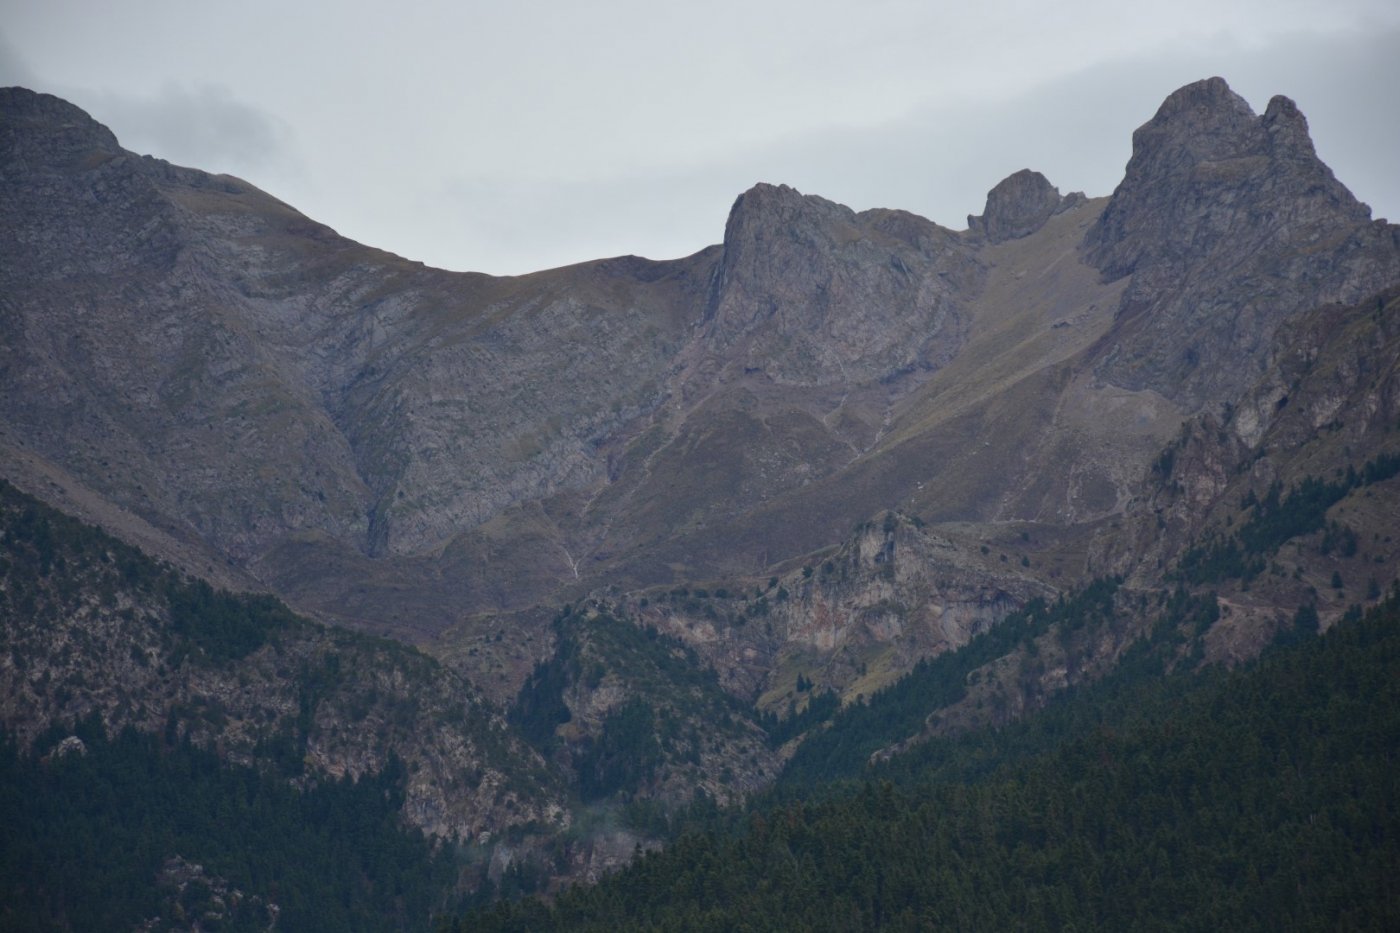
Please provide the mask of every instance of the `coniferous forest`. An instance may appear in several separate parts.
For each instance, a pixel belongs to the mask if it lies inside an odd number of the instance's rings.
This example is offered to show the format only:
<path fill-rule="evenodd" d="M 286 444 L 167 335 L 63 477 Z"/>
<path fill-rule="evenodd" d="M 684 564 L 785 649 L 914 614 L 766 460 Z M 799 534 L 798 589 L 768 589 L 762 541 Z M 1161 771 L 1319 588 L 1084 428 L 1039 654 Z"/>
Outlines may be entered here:
<path fill-rule="evenodd" d="M 305 727 L 258 744 L 252 767 L 191 739 L 192 727 L 224 714 L 214 705 L 202 710 L 171 708 L 163 730 L 110 729 L 96 711 L 72 721 L 59 718 L 28 742 L 0 733 L 0 931 L 129 929 L 151 922 L 232 930 L 342 930 L 425 929 L 432 915 L 448 907 L 460 871 L 452 846 L 436 845 L 402 819 L 406 766 L 392 754 L 383 768 L 355 779 L 305 774 Z M 165 624 L 129 608 L 116 611 L 135 631 L 146 625 L 169 670 L 186 663 L 200 669 L 226 667 L 268 643 L 295 638 L 314 628 L 273 597 L 230 594 L 187 577 L 92 527 L 43 505 L 0 480 L 0 619 L 7 641 L 6 659 L 27 681 L 58 682 L 59 697 L 72 704 L 85 687 L 83 674 L 53 676 L 24 638 L 61 638 L 60 618 L 93 603 L 112 608 L 120 601 L 163 609 Z M 314 681 L 303 690 L 303 715 L 314 709 Z M 128 709 L 139 697 L 120 700 Z"/>
<path fill-rule="evenodd" d="M 0 854 L 0 930 L 130 929 L 152 917 L 204 919 L 211 929 L 264 930 L 274 918 L 281 929 L 337 931 L 422 928 L 456 877 L 452 856 L 400 824 L 402 765 L 396 761 L 374 778 L 333 781 L 302 791 L 275 777 L 221 762 L 213 752 L 128 729 L 109 739 L 94 718 L 76 726 L 86 752 L 38 757 L 19 754 L 11 741 L 0 745 L 0 820 L 5 826 Z"/>
<path fill-rule="evenodd" d="M 435 845 L 401 820 L 403 764 L 352 780 L 291 781 L 302 772 L 273 756 L 256 769 L 231 763 L 179 733 L 107 732 L 97 717 L 56 725 L 22 750 L 12 738 L 0 744 L 0 930 L 130 928 L 153 918 L 230 929 L 396 929 L 493 930 L 578 929 L 1126 928 L 1393 929 L 1400 921 L 1400 590 L 1366 613 L 1357 608 L 1319 637 L 1316 612 L 1306 606 L 1259 660 L 1232 671 L 1197 664 L 1183 650 L 1183 633 L 1207 628 L 1217 612 L 1213 595 L 1163 594 L 1152 626 L 1101 680 L 1063 692 L 1039 712 L 999 727 L 925 739 L 874 765 L 871 752 L 916 733 L 925 714 L 962 698 L 972 670 L 1052 629 L 1075 630 L 1111 618 L 1121 583 L 1108 578 L 1052 603 L 1037 600 L 961 649 L 921 663 L 904 680 L 836 712 L 828 701 L 773 788 L 740 807 L 717 808 L 705 798 L 685 812 L 651 815 L 647 826 L 668 844 L 596 886 L 568 889 L 551 902 L 529 899 L 492 904 L 461 887 L 465 867 L 452 843 Z M 170 605 L 173 636 L 208 663 L 225 663 L 299 622 L 273 600 L 232 596 L 184 582 L 95 531 L 5 490 L 12 501 L 5 570 L 44 584 L 6 596 L 45 606 L 48 590 L 88 568 L 118 560 L 123 578 L 156 582 Z M 645 707 L 625 705 L 582 758 L 593 795 L 636 779 L 624 769 L 649 768 Z M 522 727 L 559 718 L 551 706 L 522 704 L 512 713 Z M 524 697 L 555 696 L 550 666 L 542 664 Z M 508 872 L 491 891 L 509 897 L 531 889 Z M 791 722 L 769 718 L 770 738 L 782 738 Z M 633 631 L 617 620 L 600 620 L 600 633 Z"/>
<path fill-rule="evenodd" d="M 572 889 L 550 905 L 536 900 L 506 904 L 444 926 L 451 930 L 1118 929 L 1395 929 L 1400 920 L 1400 598 L 1395 595 L 1365 616 L 1355 612 L 1321 637 L 1289 639 L 1243 670 L 1142 678 L 1126 673 L 1071 695 L 1004 733 L 933 741 L 886 766 L 812 796 L 777 793 L 739 815 L 710 821 L 596 887 Z M 1043 748 L 1031 758 L 1011 750 Z"/>

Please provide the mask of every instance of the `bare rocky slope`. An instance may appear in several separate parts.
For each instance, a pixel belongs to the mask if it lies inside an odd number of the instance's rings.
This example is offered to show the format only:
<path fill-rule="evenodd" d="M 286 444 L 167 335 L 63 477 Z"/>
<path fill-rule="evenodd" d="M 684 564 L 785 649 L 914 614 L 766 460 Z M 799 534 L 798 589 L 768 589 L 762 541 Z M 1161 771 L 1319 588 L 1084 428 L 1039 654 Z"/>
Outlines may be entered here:
<path fill-rule="evenodd" d="M 934 520 L 1084 521 L 1120 510 L 1144 466 L 1187 414 L 1234 398 L 1260 376 L 1272 333 L 1288 316 L 1329 301 L 1356 301 L 1400 276 L 1395 227 L 1373 221 L 1314 155 L 1301 114 L 1280 97 L 1259 117 L 1218 78 L 1178 90 L 1137 134 L 1125 181 L 1108 201 L 1060 196 L 1041 175 L 1022 171 L 991 191 L 986 212 L 961 235 L 899 210 L 858 213 L 788 188 L 758 185 L 735 202 L 722 245 L 673 263 L 621 258 L 509 279 L 439 272 L 350 242 L 247 184 L 125 153 L 107 130 L 67 103 L 16 88 L 3 93 L 4 433 L 6 472 L 37 492 L 53 481 L 122 510 L 189 562 L 273 587 L 303 608 L 346 623 L 422 639 L 474 612 L 523 608 L 614 580 L 631 586 L 763 569 L 842 539 L 854 525 L 893 505 Z"/>
<path fill-rule="evenodd" d="M 780 765 L 754 714 L 801 709 L 826 687 L 848 700 L 888 685 L 922 659 L 964 645 L 1017 608 L 1111 575 L 1124 581 L 1114 620 L 1020 646 L 975 673 L 977 687 L 927 728 L 958 728 L 1019 714 L 1068 684 L 1100 674 L 1150 625 L 1157 599 L 1178 585 L 1219 604 L 1193 661 L 1247 658 L 1306 603 L 1328 620 L 1389 585 L 1400 566 L 1392 536 L 1400 503 L 1384 464 L 1400 450 L 1396 331 L 1400 228 L 1374 219 L 1316 157 L 1303 116 L 1282 96 L 1258 116 L 1217 77 L 1175 91 L 1137 132 L 1123 182 L 1109 197 L 1064 194 L 1029 169 L 998 183 L 966 231 L 951 231 L 902 210 L 852 210 L 784 186 L 759 184 L 736 199 L 721 244 L 672 262 L 623 257 L 509 278 L 443 272 L 349 241 L 246 183 L 131 154 L 76 106 L 22 89 L 0 89 L 0 476 L 196 575 L 238 590 L 269 590 L 320 620 L 411 641 L 446 663 L 432 678 L 510 712 L 558 774 L 675 803 L 699 785 L 721 799 L 762 787 Z M 1321 513 L 1277 538 L 1290 491 L 1312 480 L 1334 484 Z M 644 781 L 617 770 L 641 719 L 637 698 L 652 712 Z M 417 821 L 438 831 L 481 829 L 465 816 Z M 716 671 L 714 681 L 662 675 L 680 663 Z M 1243 564 L 1207 570 L 1233 545 Z M 653 633 L 630 641 L 622 618 Z"/>

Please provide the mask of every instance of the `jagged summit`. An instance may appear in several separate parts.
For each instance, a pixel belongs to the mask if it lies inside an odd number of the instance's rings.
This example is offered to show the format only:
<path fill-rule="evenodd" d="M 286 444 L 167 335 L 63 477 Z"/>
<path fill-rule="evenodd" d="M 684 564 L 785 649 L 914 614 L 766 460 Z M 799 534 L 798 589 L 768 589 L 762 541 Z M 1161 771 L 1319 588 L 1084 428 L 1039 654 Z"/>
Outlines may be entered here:
<path fill-rule="evenodd" d="M 850 217 L 854 214 L 849 208 L 816 195 L 805 194 L 790 185 L 758 182 L 736 198 L 727 219 L 725 237 L 726 244 L 747 229 L 757 226 L 770 227 L 785 221 L 791 221 L 804 214 Z"/>
<path fill-rule="evenodd" d="M 1133 160 L 1110 205 L 1061 195 L 1043 175 L 1026 169 L 997 184 L 968 234 L 900 210 L 855 210 L 783 185 L 756 184 L 733 203 L 722 245 L 667 263 L 622 258 L 503 279 L 429 270 L 339 238 L 254 187 L 127 153 L 94 120 L 61 100 L 14 88 L 0 99 L 0 469 L 40 490 L 59 475 L 168 536 L 164 552 L 234 567 L 307 608 L 381 630 L 439 631 L 471 612 L 528 607 L 608 581 L 633 586 L 770 565 L 822 547 L 878 510 L 902 504 L 938 521 L 1103 515 L 1120 505 L 1173 417 L 1238 396 L 1263 366 L 1274 330 L 1292 314 L 1400 281 L 1400 245 L 1316 161 L 1301 113 L 1283 97 L 1258 116 L 1220 80 L 1176 91 L 1137 134 Z M 1141 392 L 1134 418 L 1085 413 L 1085 396 Z"/>
<path fill-rule="evenodd" d="M 1199 245 L 1201 236 L 1266 235 L 1286 210 L 1311 223 L 1348 225 L 1369 220 L 1369 209 L 1355 199 L 1316 156 L 1305 119 L 1288 97 L 1274 97 L 1263 117 L 1255 115 L 1247 102 L 1218 77 L 1191 84 L 1169 95 L 1152 119 L 1133 133 L 1133 154 L 1112 200 L 1086 240 L 1092 259 L 1110 278 L 1128 274 L 1144 261 Z"/>
<path fill-rule="evenodd" d="M 1152 119 L 1134 133 L 1134 156 L 1140 151 L 1184 149 L 1197 159 L 1208 160 L 1249 154 L 1263 147 L 1280 155 L 1291 153 L 1301 156 L 1316 157 L 1306 119 L 1292 99 L 1282 95 L 1273 96 L 1262 116 L 1257 116 L 1244 98 L 1232 90 L 1223 78 L 1213 77 L 1182 87 L 1167 97 Z"/>
<path fill-rule="evenodd" d="M 1303 115 L 1288 97 L 1275 97 L 1261 117 L 1219 77 L 1190 84 L 1169 95 L 1152 119 L 1133 133 L 1133 151 L 1122 182 L 1084 241 L 1087 257 L 1109 281 L 1132 275 L 1120 309 L 1124 324 L 1117 346 L 1099 369 L 1112 382 L 1136 389 L 1149 387 L 1195 407 L 1210 397 L 1239 391 L 1255 374 L 1239 360 L 1259 362 L 1258 349 L 1288 315 L 1325 302 L 1354 302 L 1400 275 L 1393 235 L 1370 222 L 1370 213 L 1316 156 Z M 1315 249 L 1317 243 L 1351 244 L 1339 254 Z"/>
<path fill-rule="evenodd" d="M 970 232 L 981 235 L 994 244 L 1027 236 L 1039 230 L 1051 216 L 1084 202 L 1084 195 L 1078 191 L 1064 196 L 1039 172 L 1023 169 L 1006 178 L 989 191 L 983 215 L 968 215 L 968 228 Z"/>
<path fill-rule="evenodd" d="M 1276 95 L 1269 102 L 1261 122 L 1271 141 L 1271 149 L 1277 153 L 1292 153 L 1303 159 L 1316 159 L 1316 154 L 1306 119 L 1293 100 L 1283 95 Z"/>
<path fill-rule="evenodd" d="M 846 206 L 781 185 L 758 184 L 739 197 L 731 211 L 706 317 L 708 342 L 717 351 L 741 357 L 746 369 L 763 371 L 777 382 L 808 385 L 877 380 L 905 368 L 942 363 L 959 340 L 951 282 L 965 282 L 974 275 L 969 248 L 933 222 L 902 212 L 878 210 L 856 213 Z"/>
<path fill-rule="evenodd" d="M 1218 155 L 1236 145 L 1239 137 L 1255 121 L 1255 114 L 1246 100 L 1231 89 L 1223 78 L 1216 76 L 1186 85 L 1168 95 L 1150 120 L 1134 133 L 1134 152 L 1148 145 L 1155 132 L 1182 135 L 1182 128 L 1189 128 L 1192 144 L 1198 146 L 1218 147 L 1214 151 Z"/>

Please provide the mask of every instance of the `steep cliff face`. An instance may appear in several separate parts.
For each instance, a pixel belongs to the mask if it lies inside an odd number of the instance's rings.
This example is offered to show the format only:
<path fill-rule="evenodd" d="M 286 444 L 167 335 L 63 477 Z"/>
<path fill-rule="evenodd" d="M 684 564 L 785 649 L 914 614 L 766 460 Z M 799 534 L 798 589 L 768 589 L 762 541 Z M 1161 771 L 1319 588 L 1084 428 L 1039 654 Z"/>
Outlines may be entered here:
<path fill-rule="evenodd" d="M 651 591 L 625 602 L 627 613 L 683 640 L 717 671 L 726 688 L 770 712 L 781 713 L 802 706 L 809 690 L 832 689 L 848 700 L 870 694 L 907 673 L 920 659 L 959 648 L 1031 599 L 1055 592 L 1038 552 L 1044 541 L 1032 542 L 1029 532 L 1005 530 L 994 551 L 988 530 L 968 526 L 945 536 L 893 511 L 865 524 L 839 546 L 811 556 L 805 564 L 769 578 L 732 581 L 720 586 Z M 1037 553 L 1038 568 L 1031 568 L 1031 553 Z M 799 675 L 806 686 L 797 689 Z"/>
<path fill-rule="evenodd" d="M 1260 377 L 1269 343 L 1279 324 L 1290 316 L 1328 302 L 1355 302 L 1400 277 L 1400 229 L 1370 220 L 1369 209 L 1354 198 L 1315 154 L 1304 118 L 1290 99 L 1275 96 L 1260 117 L 1218 77 L 1187 86 L 1169 96 L 1152 120 L 1136 130 L 1126 176 L 1085 241 L 1088 258 L 1110 279 L 1132 276 L 1119 307 L 1119 320 L 1096 370 L 1101 377 L 1131 388 L 1152 388 L 1194 410 L 1235 396 Z"/>
<path fill-rule="evenodd" d="M 782 186 L 758 185 L 737 199 L 726 226 L 723 253 L 707 318 L 707 343 L 747 370 L 763 373 L 778 383 L 800 385 L 836 384 L 844 386 L 869 382 L 912 368 L 934 369 L 955 355 L 963 336 L 958 304 L 959 295 L 977 287 L 979 267 L 956 235 L 916 216 L 887 210 L 856 214 L 844 206 Z"/>
<path fill-rule="evenodd" d="M 1291 318 L 1275 335 L 1262 377 L 1220 415 L 1206 411 L 1184 422 L 1180 435 L 1162 450 L 1142 483 L 1143 494 L 1126 509 L 1119 529 L 1100 535 L 1090 548 L 1089 564 L 1099 572 L 1128 574 L 1135 586 L 1159 586 L 1163 578 L 1218 595 L 1223 614 L 1206 639 L 1206 659 L 1232 662 L 1251 657 L 1291 623 L 1300 605 L 1313 607 L 1325 627 L 1353 606 L 1374 601 L 1400 574 L 1400 548 L 1390 530 L 1400 509 L 1400 449 L 1395 436 L 1400 420 L 1400 350 L 1396 328 L 1397 294 L 1393 287 L 1352 306 L 1328 305 Z"/>

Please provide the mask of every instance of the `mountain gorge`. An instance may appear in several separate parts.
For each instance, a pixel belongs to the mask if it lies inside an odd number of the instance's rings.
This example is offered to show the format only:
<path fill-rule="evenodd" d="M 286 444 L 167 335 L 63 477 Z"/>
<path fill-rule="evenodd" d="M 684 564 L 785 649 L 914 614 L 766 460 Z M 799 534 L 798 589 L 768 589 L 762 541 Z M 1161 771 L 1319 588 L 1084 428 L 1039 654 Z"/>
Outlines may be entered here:
<path fill-rule="evenodd" d="M 1247 663 L 1299 625 L 1314 632 L 1381 600 L 1400 568 L 1400 227 L 1374 219 L 1316 156 L 1303 115 L 1283 96 L 1258 115 L 1218 77 L 1176 90 L 1136 133 L 1123 182 L 1107 197 L 1065 194 L 1030 169 L 999 182 L 962 232 L 897 209 L 855 210 L 783 185 L 757 184 L 735 200 L 720 244 L 670 262 L 624 256 L 516 277 L 444 272 L 352 242 L 245 182 L 132 154 L 77 106 L 20 88 L 0 89 L 0 471 L 3 480 L 3 724 L 20 748 L 46 754 L 66 725 L 97 715 L 107 730 L 161 734 L 306 788 L 403 766 L 400 807 L 407 825 L 472 848 L 460 886 L 509 891 L 596 877 L 663 839 L 674 815 L 692 802 L 740 803 L 777 782 L 787 763 L 830 779 L 956 736 L 1021 720 L 1114 673 L 1150 644 L 1158 676 Z M 821 768 L 810 764 L 868 709 L 903 709 Z"/>

